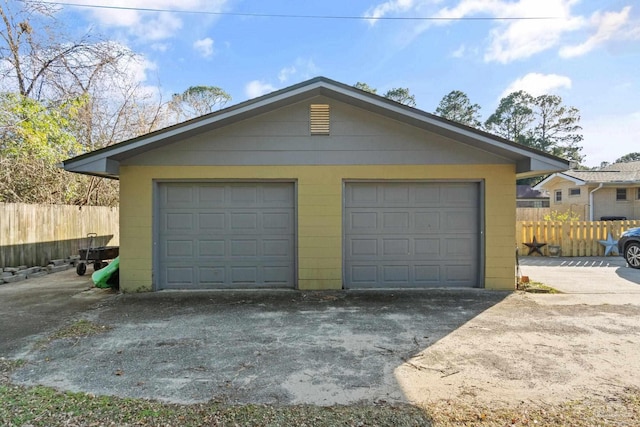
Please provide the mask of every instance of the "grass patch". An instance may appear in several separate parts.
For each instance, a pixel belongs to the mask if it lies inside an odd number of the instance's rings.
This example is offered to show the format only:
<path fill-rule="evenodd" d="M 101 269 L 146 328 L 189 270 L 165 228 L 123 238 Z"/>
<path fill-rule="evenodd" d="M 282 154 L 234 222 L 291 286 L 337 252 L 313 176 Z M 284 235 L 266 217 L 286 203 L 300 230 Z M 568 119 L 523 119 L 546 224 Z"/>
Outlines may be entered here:
<path fill-rule="evenodd" d="M 323 407 L 308 405 L 283 406 L 267 405 L 231 405 L 215 402 L 192 405 L 175 405 L 140 399 L 128 399 L 109 396 L 95 396 L 83 393 L 65 393 L 43 386 L 27 387 L 0 383 L 0 426 L 49 426 L 53 425 L 130 426 L 290 426 L 300 427 L 309 426 L 433 426 L 438 427 L 471 426 L 495 427 L 502 426 L 568 426 L 581 427 L 601 425 L 614 426 L 640 425 L 640 389 L 625 389 L 615 396 L 597 399 L 593 398 L 554 405 L 550 404 L 519 402 L 509 406 L 472 405 L 455 400 L 441 401 L 421 408 L 410 405 L 358 405 Z"/>
<path fill-rule="evenodd" d="M 554 294 L 558 294 L 563 293 L 556 289 L 539 282 L 526 282 L 518 284 L 518 289 L 530 293 L 539 293 Z"/>
<path fill-rule="evenodd" d="M 18 426 L 26 424 L 34 426 L 69 425 L 170 426 L 235 426 L 380 426 L 431 426 L 431 421 L 425 411 L 409 405 L 347 406 L 322 407 L 307 405 L 285 406 L 261 405 L 229 405 L 214 403 L 191 405 L 174 405 L 139 399 L 125 399 L 109 396 L 96 397 L 81 393 L 62 393 L 46 387 L 24 387 L 12 385 L 0 386 L 0 424 L 8 426 Z"/>

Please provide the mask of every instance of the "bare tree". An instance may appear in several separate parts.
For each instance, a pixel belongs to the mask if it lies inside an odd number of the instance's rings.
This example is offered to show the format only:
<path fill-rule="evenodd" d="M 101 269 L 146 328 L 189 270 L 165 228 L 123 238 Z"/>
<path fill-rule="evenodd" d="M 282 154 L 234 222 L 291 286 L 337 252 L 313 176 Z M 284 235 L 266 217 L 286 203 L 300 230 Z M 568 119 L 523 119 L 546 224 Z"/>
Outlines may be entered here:
<path fill-rule="evenodd" d="M 158 90 L 154 91 L 134 79 L 131 67 L 140 66 L 141 58 L 129 49 L 115 42 L 99 40 L 88 34 L 76 40 L 66 36 L 64 29 L 55 19 L 55 7 L 46 2 L 32 1 L 5 1 L 0 4 L 0 65 L 1 91 L 16 94 L 0 115 L 0 149 L 1 181 L 0 199 L 16 201 L 114 205 L 118 200 L 118 185 L 117 181 L 66 173 L 55 167 L 56 163 L 67 157 L 109 145 L 150 131 L 166 123 L 166 112 Z M 42 142 L 34 135 L 15 133 L 21 129 L 39 129 L 43 132 L 61 131 L 76 142 L 74 150 L 61 150 L 60 141 L 49 136 L 43 140 L 54 151 L 35 150 L 33 145 Z M 49 121 L 57 113 L 66 120 L 63 126 L 46 128 L 37 126 Z M 60 154 L 55 158 L 44 156 L 48 151 Z M 65 112 L 59 108 L 63 105 L 74 106 Z"/>

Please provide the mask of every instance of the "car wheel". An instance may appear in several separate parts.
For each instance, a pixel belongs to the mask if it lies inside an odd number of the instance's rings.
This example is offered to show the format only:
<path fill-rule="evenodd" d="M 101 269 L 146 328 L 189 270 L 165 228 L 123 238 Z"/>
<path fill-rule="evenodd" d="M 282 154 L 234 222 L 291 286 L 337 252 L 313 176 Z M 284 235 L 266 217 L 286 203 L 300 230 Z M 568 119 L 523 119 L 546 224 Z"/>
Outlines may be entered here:
<path fill-rule="evenodd" d="M 640 243 L 633 242 L 628 245 L 625 250 L 625 258 L 629 266 L 636 269 L 640 269 Z"/>

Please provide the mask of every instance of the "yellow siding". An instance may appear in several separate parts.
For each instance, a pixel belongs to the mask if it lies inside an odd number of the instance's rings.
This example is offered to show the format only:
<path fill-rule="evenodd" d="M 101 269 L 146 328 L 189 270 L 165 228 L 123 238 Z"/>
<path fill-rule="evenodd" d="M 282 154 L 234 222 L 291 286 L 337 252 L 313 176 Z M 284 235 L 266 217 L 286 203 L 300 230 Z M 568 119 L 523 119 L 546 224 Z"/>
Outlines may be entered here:
<path fill-rule="evenodd" d="M 437 179 L 485 180 L 485 287 L 489 289 L 514 289 L 515 202 L 515 174 L 513 165 L 387 165 L 361 166 L 347 165 L 343 166 L 192 166 L 188 167 L 152 166 L 122 166 L 120 170 L 121 259 L 120 288 L 126 292 L 147 291 L 152 289 L 152 244 L 153 180 L 253 179 L 257 180 L 280 179 L 297 181 L 298 243 L 297 269 L 299 290 L 342 289 L 342 222 L 343 180 L 358 179 L 384 180 L 389 179 L 422 180 Z"/>

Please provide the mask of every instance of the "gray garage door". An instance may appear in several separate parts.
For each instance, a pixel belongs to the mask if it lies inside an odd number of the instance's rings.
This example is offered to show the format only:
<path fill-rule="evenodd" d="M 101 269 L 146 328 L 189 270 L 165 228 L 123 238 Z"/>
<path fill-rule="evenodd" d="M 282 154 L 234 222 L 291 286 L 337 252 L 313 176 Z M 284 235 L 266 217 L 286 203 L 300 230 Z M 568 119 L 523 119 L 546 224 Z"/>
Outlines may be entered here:
<path fill-rule="evenodd" d="M 295 279 L 295 243 L 294 187 L 292 183 L 159 183 L 158 234 L 158 264 L 159 274 L 158 289 L 202 289 L 237 288 L 294 287 Z"/>
<path fill-rule="evenodd" d="M 479 183 L 454 182 L 446 183 L 390 183 L 353 183 L 345 184 L 345 288 L 416 288 L 449 286 L 462 287 L 474 287 L 479 285 L 480 240 Z"/>

